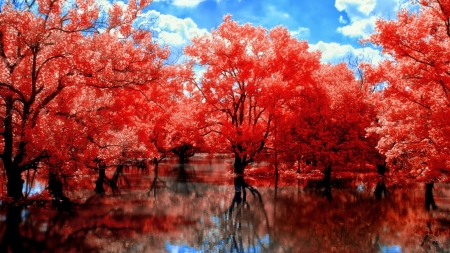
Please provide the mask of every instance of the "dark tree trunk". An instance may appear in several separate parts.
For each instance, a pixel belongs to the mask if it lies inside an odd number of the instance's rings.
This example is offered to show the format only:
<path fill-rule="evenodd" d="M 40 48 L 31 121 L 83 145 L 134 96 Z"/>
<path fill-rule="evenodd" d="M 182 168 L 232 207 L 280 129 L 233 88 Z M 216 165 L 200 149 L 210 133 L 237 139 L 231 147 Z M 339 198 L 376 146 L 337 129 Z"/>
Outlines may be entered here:
<path fill-rule="evenodd" d="M 7 182 L 7 194 L 9 197 L 13 197 L 14 199 L 18 199 L 23 197 L 23 193 L 22 193 L 24 181 L 21 176 L 20 168 L 16 167 L 18 166 L 10 165 L 8 167 L 7 163 L 4 163 L 5 168 L 8 181 Z"/>
<path fill-rule="evenodd" d="M 185 164 L 186 162 L 186 160 L 185 153 L 183 152 L 178 155 L 179 157 L 179 163 L 181 164 Z"/>
<path fill-rule="evenodd" d="M 171 150 L 171 151 L 179 157 L 179 163 L 181 164 L 185 164 L 187 161 L 188 157 L 191 157 L 195 155 L 195 149 L 193 145 L 189 144 L 184 144 Z"/>
<path fill-rule="evenodd" d="M 52 205 L 57 208 L 58 212 L 71 212 L 72 202 L 64 195 L 63 190 L 63 185 L 60 179 L 55 175 L 50 175 L 49 178 L 48 182 L 48 186 L 47 188 L 53 196 L 52 201 Z"/>
<path fill-rule="evenodd" d="M 13 160 L 13 129 L 12 118 L 13 104 L 13 100 L 11 96 L 7 96 L 5 99 L 5 118 L 3 119 L 4 129 L 3 137 L 4 145 L 4 151 L 2 155 L 3 165 L 6 172 L 8 182 L 7 183 L 7 195 L 16 199 L 23 197 L 22 190 L 24 181 L 21 177 L 21 169 Z"/>
<path fill-rule="evenodd" d="M 234 171 L 234 173 L 239 175 L 243 175 L 244 170 L 247 164 L 243 160 L 243 159 L 236 154 L 235 154 Z"/>
<path fill-rule="evenodd" d="M 234 182 L 235 194 L 233 200 L 234 203 L 240 204 L 243 200 L 245 203 L 246 199 L 246 192 L 245 188 L 248 186 L 246 182 L 245 181 L 243 176 L 239 176 L 234 178 Z"/>
<path fill-rule="evenodd" d="M 385 177 L 385 175 L 384 175 L 387 169 L 386 164 L 386 163 L 382 164 L 378 164 L 377 167 L 377 172 L 379 176 L 381 176 L 378 182 L 377 183 L 374 193 L 375 197 L 377 200 L 381 200 L 383 196 L 386 198 L 390 195 L 389 191 L 388 191 L 384 181 Z"/>
<path fill-rule="evenodd" d="M 331 187 L 331 178 L 332 168 L 333 167 L 329 166 L 324 169 L 324 175 L 323 184 L 324 188 L 323 195 L 327 197 L 327 199 L 332 200 Z"/>
<path fill-rule="evenodd" d="M 102 195 L 106 192 L 105 191 L 103 184 L 105 182 L 106 178 L 105 172 L 105 168 L 100 168 L 98 171 L 98 179 L 96 181 L 95 192 Z"/>
<path fill-rule="evenodd" d="M 377 167 L 377 173 L 382 176 L 384 176 L 385 173 L 387 168 L 386 165 L 386 163 L 382 164 L 378 164 Z"/>
<path fill-rule="evenodd" d="M 432 209 L 437 209 L 437 204 L 436 206 L 433 194 L 434 183 L 432 180 L 430 183 L 426 183 L 425 200 L 425 206 L 428 211 L 429 211 Z"/>

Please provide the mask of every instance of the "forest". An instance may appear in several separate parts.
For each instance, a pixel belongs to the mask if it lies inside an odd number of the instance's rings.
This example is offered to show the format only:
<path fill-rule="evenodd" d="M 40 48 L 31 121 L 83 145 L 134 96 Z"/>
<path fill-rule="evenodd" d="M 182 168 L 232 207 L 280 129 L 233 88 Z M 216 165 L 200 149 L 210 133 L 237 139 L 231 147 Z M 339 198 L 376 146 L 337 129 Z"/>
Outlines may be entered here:
<path fill-rule="evenodd" d="M 325 194 L 331 190 L 331 179 L 353 175 L 376 184 L 378 190 L 387 194 L 389 188 L 426 183 L 428 199 L 435 182 L 448 183 L 450 168 L 450 2 L 441 0 L 422 0 L 416 13 L 401 9 L 393 20 L 379 19 L 371 36 L 360 42 L 381 48 L 385 59 L 377 64 L 351 56 L 337 64 L 321 63 L 321 52 L 308 50 L 308 41 L 295 39 L 286 28 L 280 26 L 269 30 L 249 23 L 240 24 L 227 14 L 220 25 L 208 34 L 193 39 L 183 50 L 183 55 L 174 61 L 169 47 L 155 42 L 151 26 L 137 26 L 135 20 L 144 9 L 151 8 L 151 0 L 129 1 L 124 7 L 116 3 L 106 10 L 91 0 L 25 0 L 2 2 L 0 14 L 0 150 L 2 182 L 2 198 L 5 203 L 17 203 L 25 198 L 23 190 L 31 175 L 38 174 L 47 178 L 47 191 L 40 198 L 44 200 L 67 198 L 62 194 L 67 183 L 73 188 L 88 188 L 99 194 L 116 190 L 119 177 L 125 166 L 158 170 L 158 164 L 166 158 L 176 156 L 183 165 L 196 153 L 231 154 L 234 161 L 229 171 L 244 195 L 247 188 L 254 194 L 260 193 L 244 180 L 243 176 L 254 173 L 253 164 L 266 161 L 265 175 L 276 180 L 321 177 Z M 97 177 L 95 184 L 88 180 L 78 180 L 82 174 Z"/>

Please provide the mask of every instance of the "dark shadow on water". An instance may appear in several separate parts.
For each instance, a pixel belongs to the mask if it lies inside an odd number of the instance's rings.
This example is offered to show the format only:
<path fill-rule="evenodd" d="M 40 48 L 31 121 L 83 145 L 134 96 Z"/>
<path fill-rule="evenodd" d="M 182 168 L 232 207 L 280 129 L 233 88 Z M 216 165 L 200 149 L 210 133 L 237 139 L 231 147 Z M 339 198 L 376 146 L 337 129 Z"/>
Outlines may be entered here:
<path fill-rule="evenodd" d="M 389 191 L 388 191 L 384 182 L 378 182 L 375 188 L 374 194 L 375 198 L 379 201 L 381 200 L 383 196 L 386 198 L 388 198 L 390 195 Z"/>
<path fill-rule="evenodd" d="M 24 221 L 22 215 L 27 212 L 26 207 L 22 206 L 8 206 L 5 221 L 2 225 L 2 229 L 4 229 L 3 237 L 1 241 L 0 248 L 0 252 L 12 252 L 16 253 L 27 252 L 41 252 L 43 247 L 43 242 L 36 241 L 32 238 L 22 236 L 23 230 L 21 225 Z"/>
<path fill-rule="evenodd" d="M 194 166 L 186 164 L 180 164 L 168 172 L 168 176 L 171 178 L 171 182 L 169 182 L 169 188 L 176 193 L 185 194 L 189 194 L 193 193 L 198 194 L 198 192 L 194 183 L 196 178 L 196 175 Z"/>

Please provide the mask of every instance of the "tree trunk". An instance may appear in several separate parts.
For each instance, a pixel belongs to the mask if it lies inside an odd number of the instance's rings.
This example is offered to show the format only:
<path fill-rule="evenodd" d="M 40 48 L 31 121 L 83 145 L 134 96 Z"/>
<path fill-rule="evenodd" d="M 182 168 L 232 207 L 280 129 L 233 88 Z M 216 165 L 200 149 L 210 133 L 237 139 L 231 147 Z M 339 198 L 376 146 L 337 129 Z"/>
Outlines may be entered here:
<path fill-rule="evenodd" d="M 195 155 L 195 149 L 193 145 L 189 144 L 182 144 L 184 145 L 172 149 L 172 152 L 176 154 L 179 158 L 179 163 L 181 164 L 185 164 L 187 161 L 188 157 L 191 157 Z"/>
<path fill-rule="evenodd" d="M 24 181 L 21 176 L 20 168 L 12 163 L 6 162 L 4 159 L 4 166 L 6 171 L 7 179 L 7 196 L 12 197 L 15 199 L 18 199 L 23 197 L 23 193 L 22 193 Z"/>
<path fill-rule="evenodd" d="M 7 96 L 5 99 L 5 118 L 3 119 L 4 129 L 3 137 L 4 141 L 4 150 L 2 155 L 3 165 L 6 172 L 8 182 L 7 183 L 7 195 L 16 199 L 23 197 L 22 191 L 24 180 L 22 180 L 20 167 L 13 161 L 13 132 L 12 121 L 13 101 L 11 96 Z"/>
<path fill-rule="evenodd" d="M 432 181 L 428 183 L 426 183 L 425 200 L 425 206 L 428 211 L 429 211 L 432 209 L 437 209 L 437 204 L 436 206 L 433 194 L 434 182 Z"/>
<path fill-rule="evenodd" d="M 181 164 L 185 164 L 186 161 L 185 156 L 185 152 L 181 152 L 178 156 L 179 156 L 179 163 Z"/>
<path fill-rule="evenodd" d="M 49 178 L 48 182 L 48 186 L 47 188 L 53 196 L 52 201 L 52 205 L 57 208 L 57 209 L 59 213 L 64 212 L 71 212 L 72 202 L 64 195 L 63 190 L 63 184 L 59 178 L 55 175 L 50 175 Z"/>
<path fill-rule="evenodd" d="M 377 200 L 381 200 L 384 195 L 385 198 L 389 197 L 390 194 L 386 187 L 384 180 L 385 179 L 385 175 L 384 175 L 387 170 L 386 163 L 382 163 L 384 164 L 377 164 L 377 172 L 378 174 L 381 178 L 377 183 L 374 193 L 375 197 Z"/>
<path fill-rule="evenodd" d="M 238 156 L 240 155 L 235 154 L 234 171 L 234 173 L 239 175 L 243 175 L 244 167 L 245 169 L 246 164 L 243 163 L 243 159 L 240 157 Z"/>
<path fill-rule="evenodd" d="M 329 166 L 324 170 L 324 177 L 323 182 L 324 188 L 323 195 L 325 196 L 330 200 L 332 200 L 331 187 L 331 176 L 332 168 L 333 167 Z"/>
<path fill-rule="evenodd" d="M 104 168 L 100 168 L 98 171 L 98 179 L 96 181 L 95 192 L 99 194 L 103 195 L 105 192 L 103 184 L 104 183 L 106 179 L 105 170 Z"/>

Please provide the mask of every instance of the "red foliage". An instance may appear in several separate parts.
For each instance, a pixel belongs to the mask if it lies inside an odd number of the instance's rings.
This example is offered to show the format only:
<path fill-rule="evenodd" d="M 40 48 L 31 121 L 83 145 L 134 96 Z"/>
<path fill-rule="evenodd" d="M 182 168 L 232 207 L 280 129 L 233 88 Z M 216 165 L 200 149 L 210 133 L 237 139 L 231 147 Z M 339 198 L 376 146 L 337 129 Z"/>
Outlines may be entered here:
<path fill-rule="evenodd" d="M 62 13 L 61 6 L 65 5 L 66 1 L 37 1 L 38 13 L 24 9 L 19 9 L 9 4 L 3 5 L 0 15 L 0 87 L 2 107 L 0 112 L 3 122 L 1 145 L 1 156 L 8 179 L 8 195 L 18 198 L 21 194 L 20 173 L 29 169 L 44 168 L 52 169 L 55 174 L 73 173 L 77 167 L 94 166 L 94 158 L 101 158 L 108 164 L 117 164 L 122 157 L 154 157 L 157 150 L 147 137 L 149 125 L 156 115 L 148 113 L 163 104 L 171 102 L 165 98 L 182 95 L 181 83 L 176 80 L 187 73 L 185 67 L 163 65 L 169 54 L 168 48 L 162 48 L 153 43 L 150 31 L 133 29 L 131 25 L 138 12 L 149 4 L 143 0 L 138 7 L 132 0 L 123 10 L 112 7 L 108 27 L 101 26 L 99 19 L 100 12 L 93 1 L 77 1 L 76 7 L 71 7 Z"/>
<path fill-rule="evenodd" d="M 242 173 L 245 166 L 254 161 L 260 153 L 267 149 L 274 123 L 277 107 L 290 96 L 289 90 L 294 89 L 298 82 L 310 82 L 314 72 L 319 66 L 319 54 L 315 52 L 308 52 L 307 41 L 299 41 L 291 37 L 287 29 L 278 26 L 269 31 L 261 27 L 255 27 L 250 24 L 241 25 L 232 20 L 230 16 L 226 16 L 223 23 L 209 35 L 192 39 L 194 43 L 185 49 L 185 53 L 206 69 L 199 82 L 193 81 L 193 92 L 202 95 L 204 102 L 204 107 L 201 113 L 205 115 L 205 132 L 214 135 L 215 150 L 220 151 L 225 150 L 231 152 L 235 155 L 235 173 Z"/>
<path fill-rule="evenodd" d="M 448 12 L 450 5 L 448 1 L 431 0 L 420 2 L 421 8 L 415 13 L 411 13 L 406 10 L 399 11 L 397 20 L 378 20 L 375 32 L 368 41 L 382 47 L 385 54 L 390 56 L 376 67 L 366 66 L 367 79 L 373 86 L 383 82 L 387 87 L 375 97 L 379 100 L 377 121 L 370 130 L 380 136 L 378 148 L 387 158 L 387 162 L 391 169 L 392 176 L 397 181 L 405 181 L 409 182 L 425 180 L 439 179 L 450 169 L 449 148 L 450 143 L 449 126 L 450 101 L 448 92 L 450 88 L 449 55 L 448 41 L 450 36 L 448 21 Z"/>

